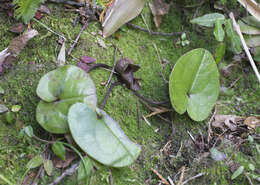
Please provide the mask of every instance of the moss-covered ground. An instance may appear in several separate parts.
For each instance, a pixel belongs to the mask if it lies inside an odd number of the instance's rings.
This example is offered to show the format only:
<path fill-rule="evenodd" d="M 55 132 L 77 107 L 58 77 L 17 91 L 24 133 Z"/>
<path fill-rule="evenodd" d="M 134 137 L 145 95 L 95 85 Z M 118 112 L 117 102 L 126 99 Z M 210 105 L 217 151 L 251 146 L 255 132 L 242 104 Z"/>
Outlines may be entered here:
<path fill-rule="evenodd" d="M 206 125 L 207 121 L 198 123 L 190 120 L 187 114 L 182 115 L 174 114 L 174 120 L 175 134 L 172 141 L 170 138 L 172 125 L 156 117 L 149 118 L 150 126 L 143 120 L 138 128 L 137 107 L 139 105 L 142 116 L 151 113 L 142 103 L 137 104 L 138 100 L 128 89 L 122 86 L 118 86 L 113 89 L 104 110 L 116 120 L 129 138 L 142 146 L 142 153 L 136 162 L 129 167 L 121 169 L 112 169 L 113 181 L 114 185 L 151 184 L 159 184 L 159 179 L 151 170 L 151 168 L 157 169 L 164 177 L 179 178 L 181 166 L 186 166 L 185 179 L 204 171 L 205 175 L 198 179 L 189 182 L 192 184 L 248 184 L 247 179 L 243 176 L 231 182 L 231 173 L 228 166 L 224 163 L 203 159 L 199 162 L 198 151 L 191 147 L 187 147 L 189 138 L 187 130 L 195 134 L 200 131 L 207 133 Z M 77 58 L 88 56 L 96 58 L 98 63 L 105 63 L 109 65 L 113 65 L 114 48 L 111 42 L 115 43 L 122 52 L 125 57 L 130 58 L 142 68 L 135 75 L 141 78 L 142 89 L 140 93 L 144 96 L 154 100 L 169 100 L 167 80 L 172 68 L 179 57 L 186 52 L 195 48 L 205 48 L 213 53 L 217 45 L 211 30 L 202 30 L 203 34 L 193 31 L 193 27 L 189 22 L 196 10 L 192 8 L 184 11 L 181 6 L 185 5 L 184 1 L 175 3 L 171 8 L 169 14 L 164 17 L 159 31 L 166 32 L 175 32 L 179 31 L 186 32 L 190 45 L 184 47 L 175 44 L 179 36 L 171 37 L 153 36 L 138 30 L 134 30 L 125 26 L 118 31 L 116 37 L 104 39 L 98 33 L 101 29 L 100 23 L 91 23 L 88 28 L 82 35 L 77 46 L 72 53 L 73 57 L 67 57 L 66 64 L 77 64 Z M 18 182 L 25 171 L 27 162 L 34 156 L 41 153 L 46 149 L 46 145 L 33 139 L 18 137 L 22 124 L 33 127 L 35 135 L 48 140 L 50 136 L 37 123 L 35 117 L 35 110 L 39 99 L 36 94 L 36 87 L 41 76 L 57 67 L 55 62 L 56 56 L 57 36 L 49 32 L 36 22 L 31 26 L 38 30 L 40 34 L 31 40 L 14 62 L 11 68 L 0 77 L 0 85 L 6 92 L 0 96 L 0 101 L 10 108 L 14 105 L 21 105 L 21 110 L 15 114 L 20 123 L 9 124 L 4 121 L 0 121 L 0 174 L 13 183 Z M 230 96 L 220 96 L 217 106 L 218 113 L 233 114 L 246 116 L 259 114 L 260 87 L 249 65 L 245 63 L 239 63 L 239 67 L 234 67 L 229 78 L 221 77 L 223 85 L 228 86 L 238 79 L 233 87 L 234 93 Z M 73 19 L 76 14 L 71 12 L 65 12 L 63 6 L 51 4 L 50 8 L 52 13 L 41 20 L 45 25 L 69 38 L 74 39 L 81 29 L 81 25 L 72 26 Z M 3 50 L 16 35 L 8 31 L 16 21 L 0 11 L 0 50 Z M 96 85 L 99 103 L 103 100 L 106 90 L 102 83 L 109 79 L 109 71 L 98 69 L 90 73 Z M 132 22 L 145 28 L 148 24 L 150 29 L 155 30 L 150 10 L 146 5 L 142 13 L 143 18 L 140 16 Z M 255 147 L 249 155 L 239 152 L 231 158 L 237 162 L 243 160 L 249 161 L 259 168 L 259 162 L 256 157 Z M 104 169 L 97 173 L 92 180 L 93 184 L 108 184 L 110 170 Z M 60 174 L 61 170 L 55 169 L 55 176 L 49 177 L 45 175 L 39 184 L 47 184 Z M 170 141 L 170 157 L 164 153 L 161 149 Z M 65 180 L 65 184 L 76 184 L 75 175 Z M 198 14 L 208 13 L 210 8 L 205 5 L 205 9 L 201 8 Z M 99 46 L 97 38 L 103 40 L 107 47 L 106 49 Z M 159 58 L 167 61 L 165 65 L 160 64 Z M 33 176 L 38 172 L 33 169 L 29 174 Z M 226 59 L 225 64 L 231 63 L 231 59 Z M 0 177 L 0 185 L 6 183 Z M 185 149 L 179 150 L 182 142 Z M 231 155 L 232 151 L 227 151 L 227 156 Z M 96 32 L 97 36 L 93 36 L 92 32 Z M 168 120 L 172 117 L 166 115 Z M 178 150 L 180 155 L 176 157 Z M 241 67 L 246 69 L 245 73 Z M 70 43 L 66 43 L 68 48 Z"/>

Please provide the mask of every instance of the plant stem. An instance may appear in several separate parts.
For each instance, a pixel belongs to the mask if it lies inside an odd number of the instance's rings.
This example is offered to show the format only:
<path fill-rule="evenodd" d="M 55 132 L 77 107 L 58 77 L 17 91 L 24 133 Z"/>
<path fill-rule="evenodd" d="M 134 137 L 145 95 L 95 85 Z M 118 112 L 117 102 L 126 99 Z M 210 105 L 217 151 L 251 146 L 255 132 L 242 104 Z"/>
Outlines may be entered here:
<path fill-rule="evenodd" d="M 237 23 L 232 12 L 229 15 L 229 16 L 232 20 L 235 31 L 237 32 L 239 36 L 243 47 L 246 53 L 252 67 L 254 71 L 259 82 L 260 84 L 260 76 L 259 72 L 251 55 L 247 46 L 244 38 L 241 32 L 240 28 Z"/>

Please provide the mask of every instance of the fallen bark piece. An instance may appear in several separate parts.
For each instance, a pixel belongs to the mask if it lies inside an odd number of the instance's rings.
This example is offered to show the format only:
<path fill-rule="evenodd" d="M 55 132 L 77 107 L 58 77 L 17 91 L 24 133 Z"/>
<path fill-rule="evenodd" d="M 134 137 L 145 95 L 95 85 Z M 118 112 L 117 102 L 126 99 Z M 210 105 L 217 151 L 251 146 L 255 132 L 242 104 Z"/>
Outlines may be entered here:
<path fill-rule="evenodd" d="M 32 29 L 27 32 L 19 36 L 14 38 L 10 43 L 8 47 L 1 52 L 0 53 L 0 74 L 4 72 L 8 67 L 9 69 L 10 64 L 20 53 L 24 48 L 29 40 L 38 35 L 38 32 L 36 30 Z"/>

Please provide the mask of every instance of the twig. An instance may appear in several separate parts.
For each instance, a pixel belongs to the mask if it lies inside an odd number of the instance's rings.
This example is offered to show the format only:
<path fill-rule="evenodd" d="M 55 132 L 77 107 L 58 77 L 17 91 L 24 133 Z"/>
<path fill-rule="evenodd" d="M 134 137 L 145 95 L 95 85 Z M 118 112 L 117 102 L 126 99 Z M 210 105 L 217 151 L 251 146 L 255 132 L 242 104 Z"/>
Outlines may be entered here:
<path fill-rule="evenodd" d="M 150 169 L 161 179 L 162 183 L 166 185 L 170 185 L 166 179 L 160 174 L 159 173 L 158 171 L 152 168 Z"/>
<path fill-rule="evenodd" d="M 140 99 L 150 104 L 158 105 L 163 104 L 169 103 L 169 100 L 164 101 L 160 102 L 155 101 L 147 99 L 140 95 L 139 92 L 135 91 L 133 91 L 134 95 L 135 95 Z"/>
<path fill-rule="evenodd" d="M 147 23 L 146 22 L 145 18 L 144 17 L 142 13 L 141 16 L 145 24 L 149 34 L 151 33 L 151 32 Z"/>
<path fill-rule="evenodd" d="M 63 3 L 68 5 L 81 7 L 85 6 L 85 3 L 80 3 L 75 1 L 65 0 L 48 0 L 49 2 L 56 3 Z"/>
<path fill-rule="evenodd" d="M 112 171 L 110 169 L 109 181 L 110 185 L 113 185 L 113 180 Z"/>
<path fill-rule="evenodd" d="M 251 55 L 249 51 L 249 48 L 247 46 L 243 36 L 241 32 L 240 28 L 237 23 L 232 12 L 229 15 L 229 16 L 232 20 L 235 31 L 237 32 L 239 36 L 243 47 L 246 53 L 252 67 L 254 71 L 259 82 L 260 84 L 260 76 L 259 72 Z"/>
<path fill-rule="evenodd" d="M 127 23 L 127 25 L 135 29 L 136 29 L 149 33 L 150 35 L 154 35 L 169 36 L 173 36 L 180 35 L 184 32 L 176 32 L 168 33 L 160 32 L 156 32 L 150 31 L 146 29 L 131 23 Z"/>
<path fill-rule="evenodd" d="M 88 18 L 85 23 L 82 27 L 79 34 L 78 35 L 75 40 L 71 45 L 69 50 L 68 53 L 69 57 L 71 55 L 72 51 L 78 42 L 79 39 L 84 30 L 87 28 L 89 22 Z"/>
<path fill-rule="evenodd" d="M 247 173 L 244 173 L 249 182 L 250 185 L 254 185 L 251 179 L 250 178 Z"/>
<path fill-rule="evenodd" d="M 183 179 L 184 177 L 185 167 L 184 165 L 181 169 L 181 174 L 178 182 L 177 185 L 182 185 Z"/>
<path fill-rule="evenodd" d="M 53 144 L 57 142 L 53 141 L 48 141 L 40 138 L 34 135 L 32 137 L 37 140 L 41 142 L 49 144 Z"/>
<path fill-rule="evenodd" d="M 55 179 L 55 181 L 48 185 L 54 185 L 58 184 L 67 176 L 69 176 L 76 172 L 79 166 L 80 162 L 76 162 L 78 163 L 74 164 L 69 168 L 62 173 L 60 177 L 59 175 L 59 177 Z"/>
<path fill-rule="evenodd" d="M 188 179 L 181 184 L 183 185 L 189 182 L 190 181 L 200 177 L 204 175 L 206 173 L 200 173 Z"/>
<path fill-rule="evenodd" d="M 43 166 L 42 164 L 40 168 L 37 173 L 37 174 L 34 179 L 31 185 L 37 185 L 37 181 L 44 167 Z"/>
<path fill-rule="evenodd" d="M 169 178 L 167 178 L 170 183 L 170 185 L 174 185 L 174 183 L 170 176 L 167 177 Z"/>
<path fill-rule="evenodd" d="M 44 24 L 38 20 L 34 18 L 33 19 L 33 20 L 45 28 L 52 33 L 58 36 L 59 36 L 65 40 L 65 41 L 70 40 L 73 42 L 75 42 L 73 40 L 69 39 L 68 39 L 64 36 L 54 31 Z"/>
<path fill-rule="evenodd" d="M 110 87 L 106 92 L 105 98 L 104 99 L 100 106 L 101 107 L 99 108 L 103 110 L 107 101 L 109 96 L 111 92 L 114 87 L 121 84 L 120 82 L 113 82 L 115 83 L 111 83 Z"/>
<path fill-rule="evenodd" d="M 114 62 L 113 67 L 108 80 L 106 84 L 106 88 L 109 84 L 110 85 L 112 77 L 115 71 L 116 63 L 117 65 L 116 61 L 117 51 L 119 49 L 115 48 L 113 62 Z"/>
<path fill-rule="evenodd" d="M 138 101 L 136 102 L 137 112 L 138 125 L 138 129 L 142 128 L 141 127 L 141 115 L 140 111 L 139 102 Z"/>
<path fill-rule="evenodd" d="M 214 111 L 208 123 L 208 135 L 207 140 L 209 144 L 211 137 L 212 130 L 211 125 L 211 124 L 216 114 L 216 107 L 215 105 Z"/>

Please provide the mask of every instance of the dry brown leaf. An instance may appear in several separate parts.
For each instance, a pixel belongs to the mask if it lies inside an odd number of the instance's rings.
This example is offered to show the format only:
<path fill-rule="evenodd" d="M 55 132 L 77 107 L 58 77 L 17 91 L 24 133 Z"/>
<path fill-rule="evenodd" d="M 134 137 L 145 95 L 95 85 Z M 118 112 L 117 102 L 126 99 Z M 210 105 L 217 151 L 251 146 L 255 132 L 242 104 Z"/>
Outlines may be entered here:
<path fill-rule="evenodd" d="M 244 124 L 248 126 L 249 129 L 254 129 L 258 126 L 260 126 L 260 117 L 256 117 L 252 116 L 250 117 L 249 117 L 244 120 Z"/>
<path fill-rule="evenodd" d="M 7 48 L 0 52 L 0 75 L 6 69 L 15 57 L 17 57 L 22 50 L 26 45 L 29 40 L 39 34 L 38 33 L 36 30 L 32 29 L 27 32 L 17 37 L 16 37 L 12 40 Z"/>
<path fill-rule="evenodd" d="M 170 6 L 170 4 L 166 3 L 165 0 L 155 0 L 151 3 L 149 3 L 149 6 L 151 10 L 154 17 L 153 19 L 155 24 L 158 29 L 160 25 L 162 23 L 162 19 L 163 15 L 164 15 L 168 14 Z"/>
<path fill-rule="evenodd" d="M 241 117 L 234 115 L 215 115 L 214 120 L 212 123 L 212 126 L 218 128 L 222 128 L 220 129 L 225 130 L 225 127 L 228 127 L 231 131 L 235 131 L 237 129 L 238 125 L 238 123 L 242 121 L 245 118 Z"/>
<path fill-rule="evenodd" d="M 248 12 L 252 15 L 259 21 L 260 21 L 260 8 L 258 4 L 258 3 L 253 0 L 236 0 L 245 7 Z"/>
<path fill-rule="evenodd" d="M 55 155 L 52 160 L 55 167 L 58 168 L 65 168 L 69 166 L 72 162 L 74 160 L 78 157 L 77 156 L 76 154 L 69 151 L 66 151 L 66 159 L 65 161 L 61 159 Z"/>

